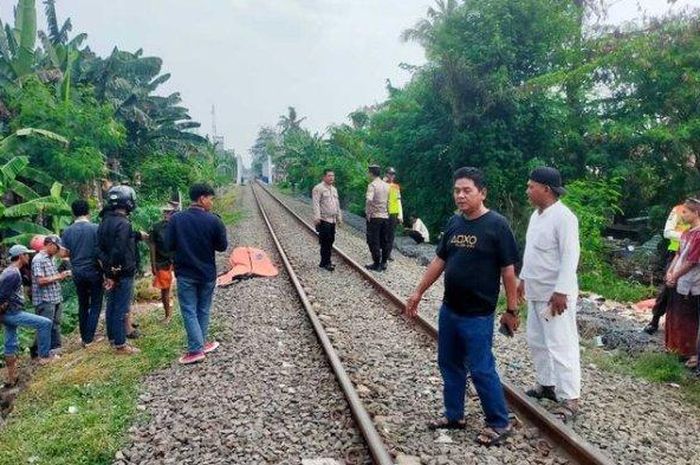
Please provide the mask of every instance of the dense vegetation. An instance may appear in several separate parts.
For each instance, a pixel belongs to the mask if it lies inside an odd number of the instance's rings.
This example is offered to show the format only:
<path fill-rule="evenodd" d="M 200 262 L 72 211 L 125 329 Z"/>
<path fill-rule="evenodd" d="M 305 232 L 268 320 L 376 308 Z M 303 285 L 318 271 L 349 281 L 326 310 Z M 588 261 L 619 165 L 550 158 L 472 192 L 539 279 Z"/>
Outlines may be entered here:
<path fill-rule="evenodd" d="M 144 55 L 143 50 L 129 52 L 114 48 L 108 57 L 100 57 L 87 46 L 87 34 L 73 34 L 71 19 L 59 22 L 54 0 L 43 0 L 47 21 L 46 30 L 38 30 L 35 0 L 19 0 L 15 8 L 13 22 L 0 20 L 0 161 L 4 164 L 1 177 L 4 209 L 0 210 L 1 235 L 4 239 L 17 240 L 16 234 L 58 232 L 69 219 L 69 201 L 78 196 L 99 202 L 103 179 L 119 182 L 128 178 L 136 188 L 141 205 L 149 212 L 149 204 L 163 201 L 197 179 L 222 180 L 231 178 L 231 160 L 218 154 L 208 140 L 193 132 L 200 124 L 191 120 L 178 92 L 163 96 L 156 92 L 171 76 L 162 72 L 162 59 Z"/>
<path fill-rule="evenodd" d="M 132 217 L 139 228 L 146 229 L 161 217 L 159 205 L 200 179 L 219 184 L 233 179 L 235 166 L 231 157 L 194 132 L 200 123 L 192 121 L 177 92 L 164 96 L 156 92 L 171 76 L 162 72 L 162 59 L 144 55 L 143 49 L 132 52 L 113 49 L 109 56 L 100 57 L 87 46 L 87 34 L 72 34 L 73 25 L 70 19 L 59 22 L 54 0 L 43 0 L 47 22 L 45 30 L 38 30 L 35 0 L 18 0 L 12 21 L 0 20 L 0 210 L 0 238 L 4 244 L 27 241 L 36 233 L 59 233 L 70 221 L 70 202 L 77 197 L 88 198 L 95 207 L 99 207 L 104 181 L 121 182 L 128 179 L 136 189 L 139 207 Z M 71 330 L 77 321 L 75 295 L 71 285 L 65 285 L 64 330 Z"/>
<path fill-rule="evenodd" d="M 529 212 L 523 189 L 529 170 L 544 163 L 558 167 L 573 189 L 566 201 L 576 209 L 583 226 L 584 266 L 602 281 L 609 271 L 599 259 L 601 248 L 600 231 L 615 217 L 650 216 L 653 227 L 659 228 L 670 206 L 700 187 L 700 99 L 700 18 L 690 15 L 668 18 L 622 29 L 593 28 L 589 20 L 592 9 L 572 0 L 439 0 L 426 16 L 402 36 L 423 46 L 428 60 L 422 67 L 409 67 L 413 77 L 403 89 L 387 84 L 388 98 L 379 105 L 361 108 L 349 115 L 349 123 L 331 127 L 324 136 L 307 131 L 293 108 L 275 126 L 262 129 L 251 153 L 256 161 L 269 154 L 285 178 L 280 181 L 307 193 L 325 167 L 334 167 L 342 198 L 350 209 L 361 213 L 366 166 L 371 161 L 396 167 L 403 190 L 404 210 L 418 215 L 437 233 L 454 207 L 450 194 L 450 172 L 465 164 L 484 168 L 490 180 L 489 204 L 510 217 L 521 240 Z"/>

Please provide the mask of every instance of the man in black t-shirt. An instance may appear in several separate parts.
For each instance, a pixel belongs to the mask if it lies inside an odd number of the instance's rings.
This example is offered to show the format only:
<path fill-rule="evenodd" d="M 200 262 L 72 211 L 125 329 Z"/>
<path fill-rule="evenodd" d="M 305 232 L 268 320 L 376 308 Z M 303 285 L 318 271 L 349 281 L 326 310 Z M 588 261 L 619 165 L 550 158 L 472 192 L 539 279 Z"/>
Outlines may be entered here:
<path fill-rule="evenodd" d="M 486 417 L 486 426 L 476 438 L 482 445 L 497 445 L 510 435 L 512 428 L 510 424 L 503 390 L 495 365 L 495 360 L 492 352 L 494 316 L 502 278 L 506 290 L 508 309 L 501 321 L 510 335 L 518 328 L 517 307 L 517 282 L 514 266 L 518 258 L 517 245 L 506 218 L 485 208 L 486 188 L 483 174 L 477 168 L 465 167 L 455 171 L 453 196 L 459 212 L 450 219 L 436 252 L 437 257 L 432 261 L 415 292 L 409 297 L 406 308 L 406 315 L 417 316 L 418 305 L 423 294 L 444 272 L 445 292 L 439 318 L 438 361 L 444 384 L 445 417 L 429 424 L 430 429 L 461 429 L 465 427 L 464 406 L 467 373 L 471 376 Z"/>

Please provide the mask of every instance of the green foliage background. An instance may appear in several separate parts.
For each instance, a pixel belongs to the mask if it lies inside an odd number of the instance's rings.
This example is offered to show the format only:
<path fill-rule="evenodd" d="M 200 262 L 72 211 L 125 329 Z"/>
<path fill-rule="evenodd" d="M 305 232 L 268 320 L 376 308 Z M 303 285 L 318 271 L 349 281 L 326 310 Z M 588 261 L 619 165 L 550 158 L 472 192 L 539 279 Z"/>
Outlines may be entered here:
<path fill-rule="evenodd" d="M 487 204 L 509 217 L 521 241 L 531 209 L 524 193 L 529 170 L 545 164 L 559 168 L 571 189 L 567 201 L 578 214 L 582 227 L 583 249 L 582 269 L 595 274 L 596 287 L 614 275 L 606 262 L 600 234 L 613 220 L 649 215 L 652 229 L 660 229 L 670 208 L 685 197 L 700 190 L 700 19 L 693 13 L 660 19 L 624 28 L 594 28 L 586 22 L 585 2 L 565 0 L 492 0 L 480 2 L 451 0 L 437 2 L 415 26 L 404 31 L 403 39 L 418 42 L 425 50 L 428 63 L 419 67 L 404 65 L 413 75 L 409 83 L 399 89 L 388 82 L 386 101 L 351 112 L 348 124 L 333 125 L 322 136 L 306 130 L 293 107 L 275 126 L 263 128 L 252 151 L 254 170 L 259 170 L 264 158 L 271 155 L 282 183 L 307 194 L 325 167 L 334 168 L 342 203 L 356 213 L 361 213 L 366 169 L 370 161 L 397 168 L 406 215 L 417 214 L 436 236 L 455 207 L 451 195 L 451 172 L 462 166 L 476 166 L 486 171 L 489 187 Z M 650 293 L 647 287 L 636 296 Z"/>

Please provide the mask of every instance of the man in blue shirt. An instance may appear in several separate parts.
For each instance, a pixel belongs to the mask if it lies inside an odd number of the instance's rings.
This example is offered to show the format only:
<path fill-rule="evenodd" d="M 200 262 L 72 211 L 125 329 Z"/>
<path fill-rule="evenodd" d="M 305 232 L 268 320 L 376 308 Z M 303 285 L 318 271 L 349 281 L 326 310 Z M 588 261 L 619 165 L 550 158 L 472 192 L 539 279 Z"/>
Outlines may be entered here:
<path fill-rule="evenodd" d="M 10 265 L 0 274 L 0 320 L 4 328 L 4 353 L 7 369 L 7 380 L 5 387 L 14 387 L 18 381 L 17 368 L 17 353 L 19 349 L 19 342 L 17 332 L 17 327 L 27 327 L 37 329 L 39 364 L 45 364 L 53 359 L 50 353 L 52 320 L 44 317 L 23 311 L 25 300 L 20 269 L 29 265 L 30 255 L 35 252 L 21 245 L 14 245 L 9 250 Z"/>
<path fill-rule="evenodd" d="M 179 362 L 185 364 L 195 363 L 204 359 L 206 354 L 216 350 L 219 345 L 218 341 L 207 341 L 210 312 L 216 280 L 215 251 L 224 252 L 228 246 L 225 226 L 219 217 L 210 212 L 214 202 L 214 190 L 206 184 L 195 184 L 190 189 L 189 195 L 192 203 L 189 208 L 176 214 L 170 220 L 166 231 L 165 246 L 175 253 L 174 262 L 178 297 L 187 337 L 188 348 L 187 353 L 180 357 Z"/>
<path fill-rule="evenodd" d="M 73 224 L 63 231 L 62 240 L 66 252 L 70 259 L 73 277 L 78 299 L 79 315 L 79 328 L 82 344 L 84 348 L 93 342 L 101 311 L 104 293 L 103 286 L 103 277 L 98 265 L 96 253 L 98 225 L 90 221 L 88 203 L 84 200 L 75 200 L 71 206 L 75 220 Z"/>
<path fill-rule="evenodd" d="M 453 177 L 453 196 L 459 212 L 450 219 L 436 252 L 436 258 L 431 262 L 415 292 L 407 299 L 406 314 L 412 317 L 417 315 L 418 305 L 424 293 L 444 272 L 445 290 L 439 317 L 438 362 L 444 384 L 445 417 L 429 424 L 430 429 L 463 429 L 466 425 L 464 418 L 464 408 L 467 374 L 471 376 L 486 418 L 486 426 L 476 438 L 478 443 L 488 446 L 501 444 L 512 432 L 503 390 L 492 353 L 494 316 L 502 278 L 506 292 L 508 309 L 501 321 L 511 335 L 518 327 L 517 281 L 514 266 L 518 259 L 517 245 L 507 220 L 499 214 L 488 209 L 484 204 L 486 197 L 486 186 L 484 175 L 477 168 L 465 167 L 457 170 Z"/>

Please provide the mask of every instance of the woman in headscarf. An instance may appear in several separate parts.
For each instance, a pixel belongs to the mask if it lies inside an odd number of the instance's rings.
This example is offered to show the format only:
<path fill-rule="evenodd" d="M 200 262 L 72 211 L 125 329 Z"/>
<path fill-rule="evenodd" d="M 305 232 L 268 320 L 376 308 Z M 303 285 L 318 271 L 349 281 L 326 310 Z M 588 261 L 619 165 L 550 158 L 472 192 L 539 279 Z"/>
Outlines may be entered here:
<path fill-rule="evenodd" d="M 681 237 L 681 244 L 680 249 L 670 266 L 666 276 L 666 285 L 673 289 L 669 300 L 666 319 L 665 343 L 668 351 L 675 353 L 685 359 L 695 358 L 697 350 L 698 324 L 698 310 L 700 306 L 700 200 L 691 197 L 684 204 L 681 214 L 690 227 Z M 688 361 L 693 364 L 693 359 Z"/>

